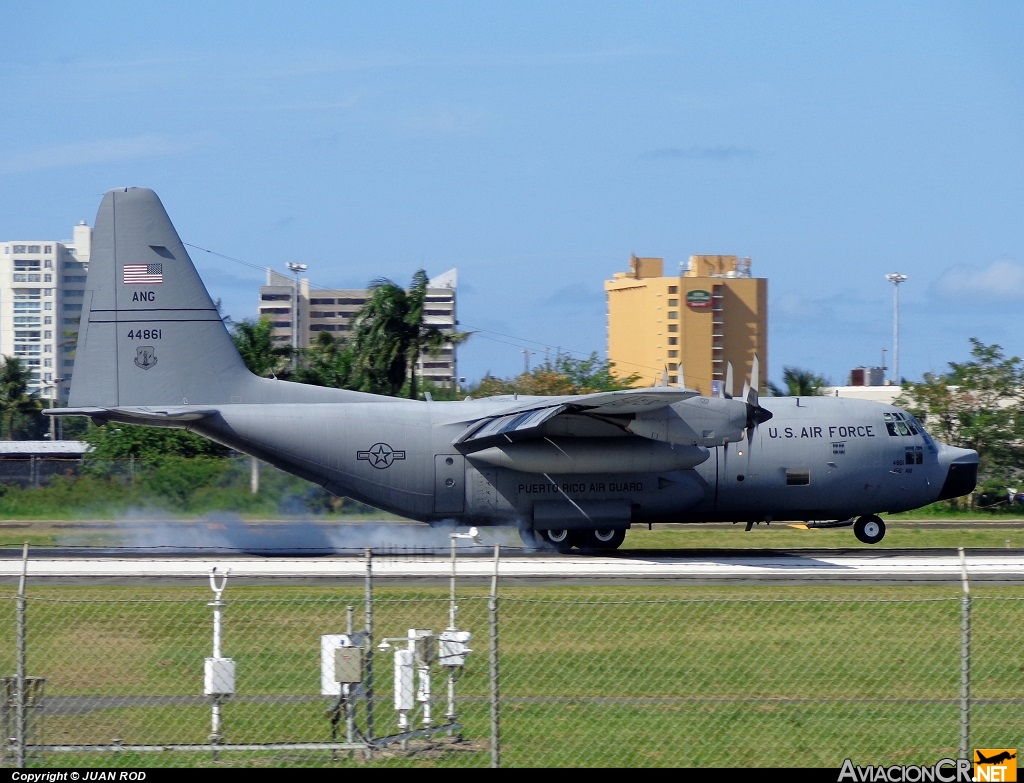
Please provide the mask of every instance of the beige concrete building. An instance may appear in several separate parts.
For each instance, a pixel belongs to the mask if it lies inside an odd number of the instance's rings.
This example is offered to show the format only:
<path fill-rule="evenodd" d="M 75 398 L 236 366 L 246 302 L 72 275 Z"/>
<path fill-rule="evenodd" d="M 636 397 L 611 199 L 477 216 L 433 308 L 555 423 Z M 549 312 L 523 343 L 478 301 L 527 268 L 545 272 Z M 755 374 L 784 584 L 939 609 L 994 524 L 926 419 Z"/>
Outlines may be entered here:
<path fill-rule="evenodd" d="M 28 390 L 44 399 L 66 401 L 73 371 L 77 334 L 83 306 L 86 278 L 91 250 L 92 229 L 83 221 L 73 228 L 73 240 L 13 240 L 0 242 L 0 355 L 17 357 L 32 375 Z"/>
<path fill-rule="evenodd" d="M 751 277 L 751 259 L 725 255 L 693 255 L 678 276 L 664 276 L 664 259 L 631 257 L 629 271 L 617 273 L 605 283 L 608 305 L 608 357 L 617 376 L 639 375 L 641 384 L 654 386 L 667 377 L 670 384 L 680 383 L 704 394 L 716 394 L 726 380 L 727 365 L 733 365 L 734 394 L 740 395 L 744 380 L 749 378 L 754 357 L 759 359 L 761 387 L 768 376 L 767 325 L 767 279 Z"/>
<path fill-rule="evenodd" d="M 297 280 L 268 268 L 266 285 L 260 288 L 259 318 L 269 318 L 274 324 L 274 340 L 291 344 L 300 349 L 308 347 L 315 338 L 317 332 L 325 331 L 342 340 L 348 339 L 353 317 L 366 301 L 368 294 L 367 289 L 311 289 L 308 279 Z M 423 320 L 447 333 L 455 333 L 457 324 L 456 307 L 457 269 L 452 269 L 429 280 Z M 417 363 L 417 375 L 422 380 L 444 389 L 459 385 L 455 348 L 449 344 L 436 356 L 423 355 Z M 293 339 L 293 307 L 297 313 L 298 329 Z"/>

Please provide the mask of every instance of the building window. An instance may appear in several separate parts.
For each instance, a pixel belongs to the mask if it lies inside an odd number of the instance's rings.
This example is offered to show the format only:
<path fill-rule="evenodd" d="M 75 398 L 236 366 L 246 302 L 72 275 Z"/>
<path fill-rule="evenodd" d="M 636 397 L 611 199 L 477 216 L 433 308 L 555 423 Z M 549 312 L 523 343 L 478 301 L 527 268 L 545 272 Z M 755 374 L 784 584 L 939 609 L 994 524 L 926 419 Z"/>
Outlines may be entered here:
<path fill-rule="evenodd" d="M 678 332 L 678 324 L 669 324 L 668 326 L 668 330 L 670 333 L 674 333 Z"/>
<path fill-rule="evenodd" d="M 668 306 L 671 307 L 678 307 L 678 299 L 673 298 L 668 300 Z"/>
<path fill-rule="evenodd" d="M 676 337 L 669 337 L 668 340 L 668 344 L 671 345 L 678 345 L 678 338 Z"/>
<path fill-rule="evenodd" d="M 678 311 L 669 311 L 668 314 L 668 318 L 671 319 L 678 319 Z"/>
<path fill-rule="evenodd" d="M 668 357 L 671 358 L 678 358 L 678 350 L 669 350 L 668 353 Z"/>

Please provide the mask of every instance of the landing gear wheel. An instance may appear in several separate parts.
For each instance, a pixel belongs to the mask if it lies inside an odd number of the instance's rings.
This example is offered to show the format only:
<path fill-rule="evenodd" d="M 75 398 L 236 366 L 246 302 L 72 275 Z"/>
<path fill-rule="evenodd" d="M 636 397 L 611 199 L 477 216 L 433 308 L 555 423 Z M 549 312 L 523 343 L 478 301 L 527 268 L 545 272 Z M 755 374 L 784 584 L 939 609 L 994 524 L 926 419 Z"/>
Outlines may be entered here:
<path fill-rule="evenodd" d="M 542 540 L 538 533 L 531 528 L 525 527 L 519 527 L 518 531 L 525 548 L 529 550 L 537 550 L 541 548 L 542 544 Z"/>
<path fill-rule="evenodd" d="M 854 525 L 854 533 L 858 540 L 866 544 L 875 544 L 881 541 L 885 534 L 886 530 L 885 524 L 881 518 L 876 515 L 868 515 L 858 518 Z"/>
<path fill-rule="evenodd" d="M 565 529 L 551 529 L 538 532 L 541 538 L 560 552 L 566 552 L 570 550 L 580 541 L 580 537 L 576 531 Z"/>
<path fill-rule="evenodd" d="M 616 549 L 623 543 L 626 532 L 622 527 L 615 529 L 598 529 L 586 531 L 583 541 L 583 547 L 588 549 L 605 550 L 607 551 Z"/>

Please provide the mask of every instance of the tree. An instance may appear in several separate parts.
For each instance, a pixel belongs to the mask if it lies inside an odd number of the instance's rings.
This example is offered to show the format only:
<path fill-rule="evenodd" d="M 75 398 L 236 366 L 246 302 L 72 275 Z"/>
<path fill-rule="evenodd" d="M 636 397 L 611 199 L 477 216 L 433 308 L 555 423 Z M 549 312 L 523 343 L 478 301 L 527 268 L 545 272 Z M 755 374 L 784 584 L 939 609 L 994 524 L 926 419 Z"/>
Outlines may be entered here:
<path fill-rule="evenodd" d="M 434 355 L 447 345 L 462 343 L 469 335 L 462 333 L 446 333 L 439 328 L 425 322 L 425 308 L 428 280 L 425 270 L 420 269 L 414 274 L 409 290 L 404 289 L 389 279 L 379 278 L 370 283 L 368 299 L 353 318 L 353 364 L 352 386 L 360 391 L 397 396 L 409 378 L 409 398 L 418 397 L 418 379 L 415 372 L 416 362 L 422 354 Z"/>
<path fill-rule="evenodd" d="M 824 387 L 828 385 L 828 381 L 823 376 L 817 375 L 807 370 L 787 365 L 783 370 L 783 377 L 784 389 L 771 382 L 767 384 L 768 389 L 771 396 L 818 396 L 822 394 Z"/>
<path fill-rule="evenodd" d="M 560 353 L 553 361 L 546 361 L 535 369 L 512 379 L 501 379 L 488 375 L 471 392 L 473 396 L 484 397 L 505 394 L 544 395 L 561 395 L 584 394 L 634 388 L 641 377 L 635 374 L 620 379 L 611 373 L 613 365 L 606 360 L 599 359 L 595 351 L 586 359 L 579 360 Z"/>
<path fill-rule="evenodd" d="M 35 436 L 40 425 L 39 416 L 42 406 L 41 401 L 33 395 L 28 394 L 28 387 L 31 380 L 31 371 L 16 357 L 4 356 L 0 367 L 0 421 L 5 439 L 13 441 L 16 432 L 28 433 L 31 438 Z"/>
<path fill-rule="evenodd" d="M 83 438 L 92 448 L 87 454 L 87 460 L 116 460 L 134 458 L 147 462 L 158 462 L 165 457 L 172 456 L 184 458 L 205 457 L 224 457 L 230 452 L 227 448 L 208 439 L 181 429 L 128 425 L 110 424 L 90 428 Z"/>
<path fill-rule="evenodd" d="M 979 452 L 981 481 L 1003 485 L 1021 478 L 1024 466 L 1024 361 L 1017 357 L 1006 357 L 999 345 L 986 345 L 975 338 L 970 338 L 972 360 L 963 363 L 949 362 L 950 372 L 941 375 L 928 373 L 920 383 L 905 383 L 896 404 L 906 407 L 925 424 L 936 438 L 951 445 L 973 449 Z"/>
<path fill-rule="evenodd" d="M 258 320 L 248 319 L 231 323 L 231 335 L 237 349 L 248 369 L 255 374 L 264 377 L 283 377 L 288 375 L 291 352 L 290 346 L 276 344 L 273 339 L 273 322 L 266 317 Z"/>
<path fill-rule="evenodd" d="M 354 355 L 351 347 L 335 339 L 328 331 L 317 332 L 315 343 L 303 352 L 302 361 L 293 378 L 296 382 L 335 388 L 348 388 L 352 382 Z"/>

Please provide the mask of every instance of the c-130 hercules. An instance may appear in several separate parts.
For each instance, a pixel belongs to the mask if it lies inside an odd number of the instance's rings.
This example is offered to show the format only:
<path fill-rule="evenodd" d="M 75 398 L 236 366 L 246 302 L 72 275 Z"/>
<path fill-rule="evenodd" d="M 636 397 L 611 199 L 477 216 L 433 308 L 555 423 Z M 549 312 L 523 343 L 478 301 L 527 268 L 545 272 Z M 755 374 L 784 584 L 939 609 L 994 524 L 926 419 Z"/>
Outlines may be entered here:
<path fill-rule="evenodd" d="M 756 394 L 757 372 L 741 398 L 703 396 L 695 391 L 669 386 L 557 397 L 506 396 L 455 402 L 407 400 L 257 377 L 245 367 L 218 312 L 155 192 L 140 187 L 109 190 L 101 203 L 96 222 L 68 408 L 45 413 L 89 416 L 95 421 L 184 428 L 359 501 L 425 523 L 518 526 L 525 542 L 563 549 L 615 550 L 635 524 L 727 521 L 748 523 L 787 521 L 850 525 L 861 542 L 878 543 L 886 531 L 878 513 L 908 510 L 971 492 L 977 481 L 978 453 L 936 443 L 907 411 L 883 403 L 828 397 L 778 397 L 763 407 Z"/>

